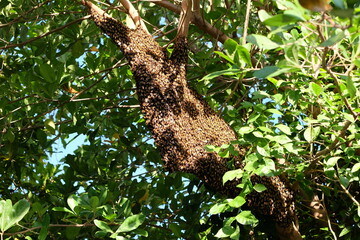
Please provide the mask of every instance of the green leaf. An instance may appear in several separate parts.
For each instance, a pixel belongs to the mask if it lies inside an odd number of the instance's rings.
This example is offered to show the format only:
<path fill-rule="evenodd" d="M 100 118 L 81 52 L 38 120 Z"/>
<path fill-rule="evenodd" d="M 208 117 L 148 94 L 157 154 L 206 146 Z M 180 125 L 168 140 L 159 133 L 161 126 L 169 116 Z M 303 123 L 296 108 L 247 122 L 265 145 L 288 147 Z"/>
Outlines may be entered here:
<path fill-rule="evenodd" d="M 94 222 L 95 225 L 103 231 L 105 232 L 112 233 L 113 233 L 112 229 L 106 224 L 108 223 L 95 219 Z"/>
<path fill-rule="evenodd" d="M 292 134 L 290 128 L 288 126 L 281 124 L 279 124 L 275 126 L 277 128 L 281 131 L 287 135 L 291 135 Z"/>
<path fill-rule="evenodd" d="M 241 178 L 243 174 L 243 170 L 241 169 L 237 169 L 235 170 L 231 170 L 226 172 L 223 176 L 223 183 L 224 185 L 227 181 L 231 181 L 236 178 Z"/>
<path fill-rule="evenodd" d="M 11 143 L 13 143 L 15 139 L 15 135 L 11 129 L 7 129 L 5 134 L 5 138 Z"/>
<path fill-rule="evenodd" d="M 245 225 L 256 224 L 258 221 L 254 215 L 249 211 L 243 211 L 237 215 L 236 218 L 237 222 L 238 222 L 243 225 Z"/>
<path fill-rule="evenodd" d="M 229 62 L 233 64 L 235 64 L 233 60 L 234 59 L 232 59 L 228 56 L 222 52 L 218 51 L 214 51 L 214 53 L 215 53 Z"/>
<path fill-rule="evenodd" d="M 271 15 L 266 11 L 262 9 L 258 11 L 258 15 L 260 20 L 261 21 L 263 22 L 267 20 L 267 19 L 272 17 L 272 15 Z"/>
<path fill-rule="evenodd" d="M 355 165 L 353 166 L 351 171 L 352 173 L 356 172 L 360 170 L 360 163 L 355 163 L 357 164 L 353 164 Z"/>
<path fill-rule="evenodd" d="M 148 232 L 146 230 L 138 228 L 139 229 L 135 229 L 133 232 L 134 234 L 146 237 L 148 237 Z"/>
<path fill-rule="evenodd" d="M 116 231 L 116 233 L 123 232 L 128 232 L 133 230 L 139 227 L 145 220 L 145 215 L 141 214 L 137 214 L 131 216 L 126 219 L 125 220 Z"/>
<path fill-rule="evenodd" d="M 47 119 L 44 124 L 47 131 L 48 131 L 52 134 L 54 135 L 56 132 L 56 126 L 53 120 L 51 119 Z"/>
<path fill-rule="evenodd" d="M 236 228 L 234 232 L 230 235 L 230 239 L 234 239 L 235 240 L 240 239 L 240 227 L 237 225 L 236 224 Z"/>
<path fill-rule="evenodd" d="M 209 213 L 212 215 L 218 214 L 224 212 L 229 208 L 228 204 L 224 203 L 218 203 L 216 204 L 210 208 Z"/>
<path fill-rule="evenodd" d="M 229 158 L 230 157 L 230 153 L 228 149 L 224 149 L 226 150 L 220 151 L 219 150 L 218 155 L 223 158 Z"/>
<path fill-rule="evenodd" d="M 99 206 L 99 198 L 96 196 L 92 196 L 89 201 L 90 201 L 90 203 L 91 207 L 95 209 L 96 208 Z"/>
<path fill-rule="evenodd" d="M 353 98 L 357 96 L 357 88 L 356 88 L 354 83 L 351 77 L 347 77 L 346 80 L 346 86 L 348 91 L 351 98 Z"/>
<path fill-rule="evenodd" d="M 278 14 L 274 16 L 266 19 L 263 23 L 269 26 L 282 26 L 287 25 L 291 23 L 294 23 L 300 20 L 297 16 L 290 15 L 284 14 Z"/>
<path fill-rule="evenodd" d="M 339 236 L 340 237 L 344 236 L 351 232 L 351 228 L 349 227 L 344 228 L 340 233 Z"/>
<path fill-rule="evenodd" d="M 277 136 L 271 136 L 271 139 L 269 140 L 274 140 L 276 142 L 280 144 L 286 144 L 292 142 L 292 140 L 288 137 L 284 135 L 281 135 Z"/>
<path fill-rule="evenodd" d="M 342 31 L 341 31 L 337 34 L 332 36 L 319 45 L 321 47 L 328 47 L 333 45 L 339 42 L 344 39 L 345 35 L 346 34 Z"/>
<path fill-rule="evenodd" d="M 216 233 L 215 237 L 219 238 L 223 238 L 229 236 L 235 232 L 235 228 L 234 228 L 231 226 L 224 226 Z"/>
<path fill-rule="evenodd" d="M 38 240 L 45 240 L 48 234 L 48 227 L 50 223 L 50 216 L 47 214 L 46 214 L 41 224 L 42 225 L 39 235 Z"/>
<path fill-rule="evenodd" d="M 272 108 L 268 109 L 265 111 L 271 113 L 282 116 L 283 114 L 283 113 L 276 109 Z"/>
<path fill-rule="evenodd" d="M 353 65 L 354 63 L 359 69 L 360 67 L 360 59 L 356 59 L 353 61 Z"/>
<path fill-rule="evenodd" d="M 67 208 L 63 207 L 55 207 L 51 209 L 54 211 L 58 211 L 70 213 L 74 213 L 72 211 Z"/>
<path fill-rule="evenodd" d="M 326 163 L 327 167 L 331 167 L 335 166 L 335 165 L 337 162 L 341 157 L 332 157 L 330 158 L 326 161 Z"/>
<path fill-rule="evenodd" d="M 346 188 L 349 186 L 349 179 L 344 176 L 339 176 L 340 183 Z"/>
<path fill-rule="evenodd" d="M 320 127 L 315 127 L 309 126 L 304 132 L 304 137 L 306 141 L 310 143 L 311 142 L 312 142 L 316 139 L 320 132 Z"/>
<path fill-rule="evenodd" d="M 322 91 L 322 87 L 319 85 L 315 83 L 311 82 L 310 85 L 310 87 L 313 93 L 317 96 L 318 96 L 320 95 Z"/>
<path fill-rule="evenodd" d="M 170 230 L 174 233 L 175 236 L 180 238 L 181 236 L 181 229 L 179 225 L 174 223 L 170 223 L 169 226 Z"/>
<path fill-rule="evenodd" d="M 237 47 L 237 53 L 240 58 L 243 61 L 249 66 L 252 66 L 251 57 L 249 51 L 244 47 L 240 45 L 238 46 Z"/>
<path fill-rule="evenodd" d="M 246 127 L 241 127 L 238 131 L 239 134 L 242 135 L 250 133 L 254 130 L 254 128 L 245 126 Z"/>
<path fill-rule="evenodd" d="M 246 201 L 242 196 L 238 196 L 236 197 L 231 201 L 229 202 L 229 206 L 235 208 L 239 208 L 243 205 L 244 205 Z"/>
<path fill-rule="evenodd" d="M 256 146 L 256 149 L 259 154 L 263 156 L 270 156 L 270 155 L 267 150 L 259 146 Z"/>
<path fill-rule="evenodd" d="M 30 208 L 30 203 L 26 200 L 24 199 L 20 200 L 13 206 L 11 201 L 12 200 L 8 199 L 6 201 L 1 199 L 0 204 L 0 228 L 1 232 L 4 232 L 10 228 L 23 219 L 23 218 L 28 212 Z"/>
<path fill-rule="evenodd" d="M 83 45 L 81 41 L 79 40 L 80 41 L 76 41 L 74 45 L 73 43 L 72 49 L 72 53 L 75 58 L 81 57 L 82 53 L 83 55 L 85 50 Z"/>
<path fill-rule="evenodd" d="M 203 148 L 208 152 L 214 152 L 218 153 L 221 149 L 222 148 L 215 146 L 211 145 L 207 145 Z"/>
<path fill-rule="evenodd" d="M 267 189 L 266 186 L 265 186 L 262 184 L 256 184 L 253 188 L 258 192 L 262 192 L 266 190 Z"/>
<path fill-rule="evenodd" d="M 236 50 L 239 45 L 236 41 L 230 38 L 228 39 L 224 42 L 224 48 L 230 56 L 234 54 L 236 51 Z"/>
<path fill-rule="evenodd" d="M 279 68 L 275 66 L 267 66 L 259 70 L 255 71 L 254 72 L 253 76 L 257 78 L 261 79 L 269 77 L 273 77 L 277 75 L 273 73 L 276 73 L 279 69 Z"/>
<path fill-rule="evenodd" d="M 54 71 L 52 67 L 49 65 L 45 63 L 43 64 L 41 64 L 40 67 L 39 66 L 41 76 L 48 82 L 51 83 L 56 81 L 56 76 Z"/>
<path fill-rule="evenodd" d="M 284 73 L 287 73 L 292 70 L 288 68 L 280 68 L 276 66 L 268 66 L 256 71 L 254 71 L 253 76 L 260 79 L 271 79 L 268 81 L 272 81 L 273 82 L 272 78 L 273 78 L 280 75 Z M 279 80 L 280 84 L 277 84 L 277 86 L 275 81 L 274 83 L 278 88 L 283 81 Z"/>
<path fill-rule="evenodd" d="M 235 75 L 240 73 L 241 72 L 239 68 L 234 67 L 232 68 L 231 68 L 224 70 L 214 72 L 207 75 L 201 79 L 201 81 L 208 80 L 215 78 L 222 75 Z"/>
<path fill-rule="evenodd" d="M 74 198 L 74 195 L 71 195 L 67 200 L 67 202 L 71 210 L 75 213 L 75 210 L 74 212 L 75 207 L 79 205 L 80 204 L 76 201 L 78 200 Z"/>
<path fill-rule="evenodd" d="M 281 45 L 279 45 L 268 38 L 262 35 L 253 34 L 246 37 L 247 41 L 258 46 L 258 47 L 262 49 L 269 50 L 274 49 L 279 47 Z"/>

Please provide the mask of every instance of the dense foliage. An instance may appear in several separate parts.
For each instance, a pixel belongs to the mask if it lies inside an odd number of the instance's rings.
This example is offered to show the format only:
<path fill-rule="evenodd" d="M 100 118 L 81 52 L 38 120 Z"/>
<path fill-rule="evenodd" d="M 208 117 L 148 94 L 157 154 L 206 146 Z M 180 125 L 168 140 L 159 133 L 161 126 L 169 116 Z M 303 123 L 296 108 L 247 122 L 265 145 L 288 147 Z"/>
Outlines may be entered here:
<path fill-rule="evenodd" d="M 236 144 L 248 147 L 244 171 L 234 170 L 225 175 L 225 180 L 241 176 L 243 192 L 236 199 L 227 199 L 208 190 L 192 175 L 181 173 L 168 173 L 163 170 L 161 160 L 140 112 L 132 74 L 121 52 L 91 21 L 85 8 L 76 1 L 41 0 L 5 0 L 0 3 L 0 175 L 0 239 L 24 238 L 29 239 L 84 239 L 103 238 L 130 239 L 214 239 L 219 238 L 242 239 L 266 239 L 267 225 L 260 222 L 246 209 L 242 209 L 245 195 L 252 191 L 264 191 L 262 186 L 251 186 L 248 181 L 250 174 L 267 175 L 286 175 L 297 192 L 297 210 L 301 232 L 305 239 L 353 239 L 360 234 L 360 126 L 359 122 L 360 106 L 360 7 L 357 1 L 333 0 L 334 10 L 328 14 L 309 12 L 293 1 L 252 1 L 247 15 L 247 1 L 213 1 L 201 3 L 201 16 L 231 38 L 222 44 L 195 26 L 190 26 L 189 37 L 191 51 L 188 72 L 189 82 L 235 130 L 240 138 Z M 172 51 L 171 41 L 176 35 L 178 14 L 148 1 L 139 1 L 135 3 L 149 30 L 168 51 Z M 56 149 L 55 142 L 60 139 L 64 147 L 84 134 L 88 142 L 58 162 L 50 161 Z M 116 0 L 96 3 L 117 19 L 130 22 Z M 234 149 L 230 146 L 207 146 L 208 151 L 218 151 L 224 158 Z"/>

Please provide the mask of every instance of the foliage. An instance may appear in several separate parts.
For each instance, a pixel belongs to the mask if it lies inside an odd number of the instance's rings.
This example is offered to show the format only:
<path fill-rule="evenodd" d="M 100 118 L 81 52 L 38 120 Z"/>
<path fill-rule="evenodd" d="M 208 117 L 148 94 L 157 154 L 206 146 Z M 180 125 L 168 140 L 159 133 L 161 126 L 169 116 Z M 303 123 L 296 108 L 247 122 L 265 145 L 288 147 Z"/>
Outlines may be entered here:
<path fill-rule="evenodd" d="M 245 27 L 246 1 L 215 1 L 202 3 L 202 14 L 206 20 L 232 38 L 221 45 L 193 25 L 190 30 L 191 55 L 188 70 L 188 78 L 191 83 L 237 132 L 239 137 L 237 144 L 249 147 L 243 170 L 233 170 L 224 175 L 224 181 L 241 178 L 242 193 L 234 199 L 226 199 L 207 190 L 199 181 L 189 174 L 163 172 L 160 158 L 139 110 L 132 75 L 122 54 L 109 39 L 101 35 L 99 30 L 86 16 L 87 12 L 77 1 L 32 1 L 8 0 L 0 2 L 0 63 L 0 174 L 2 181 L 0 188 L 0 220 L 1 240 L 19 236 L 28 239 L 84 239 L 88 238 L 141 239 L 212 239 L 216 238 L 245 239 L 266 239 L 266 226 L 257 220 L 244 206 L 246 194 L 253 190 L 261 192 L 265 190 L 263 185 L 252 186 L 248 180 L 251 174 L 270 175 L 286 174 L 298 192 L 297 208 L 301 233 L 308 239 L 352 239 L 359 234 L 360 209 L 359 198 L 360 152 L 360 136 L 359 113 L 360 57 L 359 4 L 354 1 L 333 1 L 334 9 L 330 14 L 312 13 L 302 8 L 295 1 L 252 1 L 249 25 Z M 178 16 L 174 13 L 144 0 L 136 5 L 150 30 L 165 47 L 175 36 Z M 59 139 L 65 147 L 79 135 L 85 135 L 88 142 L 56 163 L 49 160 L 56 150 L 54 142 Z M 315 196 L 319 196 L 325 218 L 316 221 L 316 212 L 309 210 Z M 216 151 L 224 157 L 235 153 L 232 144 L 225 146 L 207 146 L 209 151 Z M 124 14 L 114 8 L 108 11 L 120 20 L 127 21 Z M 243 45 L 245 31 L 248 37 Z"/>

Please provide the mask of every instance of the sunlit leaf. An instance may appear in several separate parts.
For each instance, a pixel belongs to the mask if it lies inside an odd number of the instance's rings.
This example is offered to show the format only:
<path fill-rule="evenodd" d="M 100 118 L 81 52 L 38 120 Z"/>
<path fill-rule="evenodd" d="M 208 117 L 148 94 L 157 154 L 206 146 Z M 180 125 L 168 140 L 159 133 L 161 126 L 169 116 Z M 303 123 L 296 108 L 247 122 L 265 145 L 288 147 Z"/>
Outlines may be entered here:
<path fill-rule="evenodd" d="M 319 96 L 321 94 L 322 90 L 321 86 L 318 84 L 311 82 L 310 85 L 310 87 L 313 93 L 317 96 Z"/>
<path fill-rule="evenodd" d="M 231 207 L 238 208 L 245 204 L 246 201 L 242 196 L 238 196 L 236 197 L 232 200 L 229 202 L 229 206 Z"/>
<path fill-rule="evenodd" d="M 268 50 L 274 49 L 280 46 L 281 45 L 279 45 L 268 38 L 262 35 L 254 34 L 247 36 L 247 41 L 256 45 L 260 48 Z"/>
<path fill-rule="evenodd" d="M 237 222 L 238 222 L 243 225 L 245 225 L 256 224 L 258 221 L 255 216 L 250 212 L 252 211 L 241 211 L 236 217 Z"/>
<path fill-rule="evenodd" d="M 13 226 L 24 218 L 24 217 L 28 212 L 30 208 L 30 204 L 27 200 L 23 199 L 18 201 L 18 202 L 13 205 L 10 199 L 5 200 L 0 200 L 0 228 L 1 232 L 4 232 Z"/>
<path fill-rule="evenodd" d="M 321 47 L 328 47 L 333 45 L 339 42 L 344 39 L 345 35 L 343 31 L 338 32 L 336 35 L 334 35 L 332 36 L 319 45 Z"/>
<path fill-rule="evenodd" d="M 223 203 L 218 203 L 216 204 L 210 208 L 209 213 L 212 215 L 221 213 L 227 210 L 230 207 L 227 204 Z"/>
<path fill-rule="evenodd" d="M 106 232 L 113 233 L 112 229 L 107 225 L 108 224 L 104 222 L 96 219 L 95 218 L 94 223 L 95 225 L 102 230 Z"/>
<path fill-rule="evenodd" d="M 311 142 L 315 140 L 318 136 L 320 132 L 320 127 L 315 127 L 309 126 L 304 132 L 304 137 L 307 142 Z"/>
<path fill-rule="evenodd" d="M 51 134 L 55 134 L 56 128 L 56 126 L 53 120 L 51 119 L 47 119 L 44 124 L 45 124 L 45 126 L 46 130 L 50 132 Z"/>
<path fill-rule="evenodd" d="M 258 184 L 254 185 L 254 187 L 255 191 L 260 192 L 262 192 L 266 190 L 267 189 L 266 186 L 265 186 L 262 184 Z"/>
<path fill-rule="evenodd" d="M 227 182 L 227 181 L 231 181 L 235 179 L 236 178 L 241 178 L 243 173 L 243 170 L 241 169 L 237 169 L 235 170 L 231 170 L 226 172 L 223 177 L 223 184 Z"/>
<path fill-rule="evenodd" d="M 137 215 L 133 215 L 125 219 L 125 220 L 116 231 L 116 233 L 123 232 L 128 232 L 133 230 L 139 227 L 145 220 L 145 215 L 141 214 L 135 214 Z"/>
<path fill-rule="evenodd" d="M 348 91 L 351 98 L 354 98 L 357 94 L 357 88 L 356 88 L 354 83 L 351 77 L 347 77 L 346 80 L 346 86 Z"/>

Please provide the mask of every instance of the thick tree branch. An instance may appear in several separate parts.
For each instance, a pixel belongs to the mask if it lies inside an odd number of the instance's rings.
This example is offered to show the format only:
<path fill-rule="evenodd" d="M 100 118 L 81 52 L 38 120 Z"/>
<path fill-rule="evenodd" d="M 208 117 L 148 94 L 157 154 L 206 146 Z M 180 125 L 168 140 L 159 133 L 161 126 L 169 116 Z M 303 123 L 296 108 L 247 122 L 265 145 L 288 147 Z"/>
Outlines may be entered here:
<path fill-rule="evenodd" d="M 178 36 L 181 37 L 187 37 L 190 21 L 192 14 L 192 0 L 183 0 L 181 6 L 181 11 L 178 28 Z"/>
<path fill-rule="evenodd" d="M 215 39 L 223 43 L 229 38 L 227 35 L 220 30 L 210 24 L 210 23 L 203 19 L 203 18 L 199 12 L 200 11 L 195 11 L 192 13 L 191 22 L 194 24 L 201 30 L 205 32 Z M 165 1 L 153 1 L 155 4 L 165 8 L 178 14 L 182 13 L 181 12 L 181 7 L 173 4 L 171 2 Z"/>
<path fill-rule="evenodd" d="M 133 21 L 136 27 L 141 27 L 145 32 L 149 33 L 147 29 L 138 12 L 129 0 L 120 0 L 121 3 L 125 9 L 126 9 L 127 13 Z"/>

